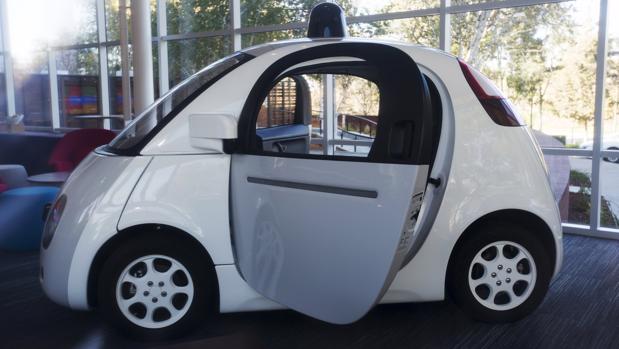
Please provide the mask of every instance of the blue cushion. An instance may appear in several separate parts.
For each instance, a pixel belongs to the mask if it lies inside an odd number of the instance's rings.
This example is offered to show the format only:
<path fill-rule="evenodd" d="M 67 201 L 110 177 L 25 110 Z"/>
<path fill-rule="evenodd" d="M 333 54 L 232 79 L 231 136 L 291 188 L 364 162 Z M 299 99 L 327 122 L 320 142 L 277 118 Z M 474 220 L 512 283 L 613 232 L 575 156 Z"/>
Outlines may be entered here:
<path fill-rule="evenodd" d="M 0 194 L 0 249 L 7 250 L 18 251 L 35 250 L 39 248 L 44 223 L 43 218 L 43 212 L 45 205 L 53 202 L 60 189 L 55 187 L 34 186 L 18 188 L 6 191 Z"/>

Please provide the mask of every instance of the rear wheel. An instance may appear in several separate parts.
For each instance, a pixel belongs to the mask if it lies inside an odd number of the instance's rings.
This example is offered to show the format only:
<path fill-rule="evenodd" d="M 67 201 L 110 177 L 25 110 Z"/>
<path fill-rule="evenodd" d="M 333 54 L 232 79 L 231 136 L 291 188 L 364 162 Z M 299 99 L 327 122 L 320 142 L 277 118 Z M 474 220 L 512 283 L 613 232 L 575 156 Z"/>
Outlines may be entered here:
<path fill-rule="evenodd" d="M 124 244 L 110 256 L 103 266 L 98 285 L 100 310 L 111 325 L 132 336 L 147 339 L 166 339 L 173 338 L 193 329 L 205 320 L 207 314 L 212 313 L 214 309 L 214 287 L 212 266 L 201 257 L 201 251 L 185 241 L 177 241 L 158 235 L 129 241 Z"/>
<path fill-rule="evenodd" d="M 542 242 L 531 232 L 519 227 L 498 224 L 494 225 L 488 224 L 465 240 L 455 253 L 449 275 L 449 290 L 454 299 L 466 313 L 479 320 L 490 322 L 508 322 L 517 320 L 527 315 L 537 308 L 546 294 L 552 274 L 552 262 Z"/>

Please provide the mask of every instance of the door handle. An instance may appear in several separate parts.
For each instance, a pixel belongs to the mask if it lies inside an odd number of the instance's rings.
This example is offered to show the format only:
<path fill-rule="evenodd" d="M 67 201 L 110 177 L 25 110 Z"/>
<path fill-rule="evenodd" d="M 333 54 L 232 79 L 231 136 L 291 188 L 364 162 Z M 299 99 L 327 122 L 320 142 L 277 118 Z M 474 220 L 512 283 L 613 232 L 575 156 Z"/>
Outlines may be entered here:
<path fill-rule="evenodd" d="M 389 154 L 392 158 L 397 159 L 406 159 L 410 157 L 412 152 L 411 148 L 414 125 L 412 121 L 404 120 L 406 121 L 399 121 L 392 125 L 390 134 L 389 147 Z"/>
<path fill-rule="evenodd" d="M 428 180 L 428 182 L 438 188 L 439 186 L 440 188 L 441 182 L 442 182 L 440 177 L 435 178 L 429 177 Z"/>

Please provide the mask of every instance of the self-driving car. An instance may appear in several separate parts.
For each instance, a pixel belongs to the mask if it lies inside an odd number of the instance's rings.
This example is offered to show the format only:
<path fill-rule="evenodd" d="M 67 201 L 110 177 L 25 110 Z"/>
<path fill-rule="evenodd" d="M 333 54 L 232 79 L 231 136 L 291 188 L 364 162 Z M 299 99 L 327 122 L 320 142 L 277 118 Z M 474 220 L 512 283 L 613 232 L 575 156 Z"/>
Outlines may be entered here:
<path fill-rule="evenodd" d="M 484 75 L 458 58 L 441 51 L 405 43 L 349 38 L 340 8 L 333 4 L 320 4 L 310 15 L 308 38 L 266 44 L 242 50 L 212 64 L 177 85 L 133 120 L 112 142 L 89 155 L 70 176 L 50 210 L 42 239 L 40 281 L 45 292 L 56 303 L 80 310 L 97 309 L 113 325 L 139 336 L 165 338 L 187 331 L 215 314 L 288 308 L 329 323 L 346 324 L 358 320 L 379 303 L 440 301 L 449 296 L 474 319 L 491 322 L 516 321 L 539 306 L 562 262 L 562 236 L 560 218 L 539 147 L 509 101 Z M 375 113 L 352 115 L 337 111 L 340 105 L 364 103 L 375 99 Z M 362 81 L 356 95 L 347 94 L 356 81 Z"/>

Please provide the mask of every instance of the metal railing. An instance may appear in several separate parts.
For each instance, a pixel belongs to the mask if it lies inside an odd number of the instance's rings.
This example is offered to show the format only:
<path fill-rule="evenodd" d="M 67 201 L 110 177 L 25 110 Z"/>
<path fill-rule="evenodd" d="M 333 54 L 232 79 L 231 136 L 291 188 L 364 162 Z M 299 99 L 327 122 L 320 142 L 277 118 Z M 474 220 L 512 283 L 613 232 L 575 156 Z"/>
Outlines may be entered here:
<path fill-rule="evenodd" d="M 338 114 L 338 125 L 337 129 L 340 134 L 340 141 L 345 139 L 349 140 L 356 141 L 363 140 L 365 144 L 369 140 L 373 141 L 376 135 L 377 122 L 366 116 L 351 115 L 345 114 Z M 360 144 L 354 141 L 353 146 L 353 152 L 357 153 L 357 146 Z"/>

